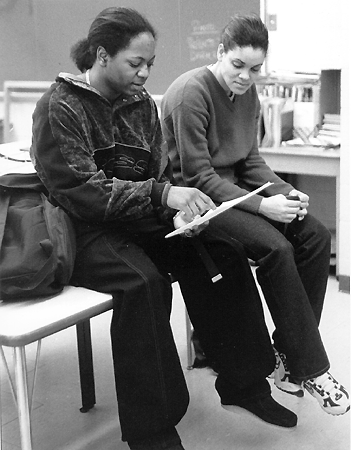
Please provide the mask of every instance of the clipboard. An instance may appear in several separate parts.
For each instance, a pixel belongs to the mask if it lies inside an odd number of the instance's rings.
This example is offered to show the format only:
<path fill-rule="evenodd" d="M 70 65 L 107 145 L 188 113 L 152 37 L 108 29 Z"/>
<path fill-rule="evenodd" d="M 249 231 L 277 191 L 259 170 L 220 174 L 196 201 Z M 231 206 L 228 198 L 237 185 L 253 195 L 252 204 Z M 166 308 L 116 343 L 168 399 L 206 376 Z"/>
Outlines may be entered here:
<path fill-rule="evenodd" d="M 233 207 L 238 204 L 254 195 L 263 190 L 274 183 L 268 182 L 263 185 L 255 190 L 241 197 L 231 200 L 224 202 L 220 205 L 214 210 L 209 210 L 203 215 L 196 218 L 192 221 L 185 225 L 167 234 L 164 238 L 169 238 L 179 234 L 183 233 L 187 230 L 192 228 L 197 225 L 200 225 L 205 222 L 220 214 L 228 209 Z"/>

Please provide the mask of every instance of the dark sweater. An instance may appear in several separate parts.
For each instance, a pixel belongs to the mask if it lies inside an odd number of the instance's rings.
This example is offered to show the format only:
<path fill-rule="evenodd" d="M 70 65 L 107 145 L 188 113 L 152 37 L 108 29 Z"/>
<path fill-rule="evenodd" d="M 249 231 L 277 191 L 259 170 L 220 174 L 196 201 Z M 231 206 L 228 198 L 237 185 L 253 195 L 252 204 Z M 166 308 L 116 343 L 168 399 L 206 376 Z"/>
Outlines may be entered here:
<path fill-rule="evenodd" d="M 284 182 L 268 167 L 258 151 L 257 140 L 257 124 L 260 108 L 258 96 L 254 84 L 244 95 L 235 95 L 235 102 L 231 101 L 210 70 L 206 66 L 185 73 L 175 80 L 166 92 L 162 102 L 163 132 L 167 142 L 175 178 L 178 184 L 196 187 L 208 195 L 217 203 L 239 197 L 271 180 L 274 184 L 261 193 L 264 197 L 279 193 L 287 194 L 294 188 L 289 184 Z M 261 195 L 256 195 L 237 206 L 256 214 L 262 199 Z"/>

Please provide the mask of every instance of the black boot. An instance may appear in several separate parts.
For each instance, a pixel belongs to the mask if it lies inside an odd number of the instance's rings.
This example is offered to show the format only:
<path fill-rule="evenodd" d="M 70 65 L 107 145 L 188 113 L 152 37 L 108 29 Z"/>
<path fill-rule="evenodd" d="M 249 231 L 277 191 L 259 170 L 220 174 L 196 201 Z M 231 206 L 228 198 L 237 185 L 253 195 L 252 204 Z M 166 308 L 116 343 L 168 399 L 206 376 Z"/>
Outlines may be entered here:
<path fill-rule="evenodd" d="M 295 427 L 297 424 L 297 416 L 291 411 L 278 403 L 269 394 L 267 395 L 257 397 L 236 402 L 236 404 L 226 404 L 222 403 L 223 408 L 232 412 L 240 412 L 241 409 L 248 411 L 264 421 L 268 423 L 282 427 L 289 428 Z"/>

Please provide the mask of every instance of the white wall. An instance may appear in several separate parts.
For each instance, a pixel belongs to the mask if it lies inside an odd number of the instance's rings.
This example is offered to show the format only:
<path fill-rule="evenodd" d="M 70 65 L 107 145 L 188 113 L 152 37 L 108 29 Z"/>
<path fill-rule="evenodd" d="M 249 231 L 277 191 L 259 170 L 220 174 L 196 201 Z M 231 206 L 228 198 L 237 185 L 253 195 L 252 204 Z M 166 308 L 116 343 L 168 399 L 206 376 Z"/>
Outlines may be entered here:
<path fill-rule="evenodd" d="M 349 52 L 349 33 L 347 21 L 349 13 L 346 9 L 347 0 L 266 0 L 266 6 L 267 14 L 277 14 L 277 31 L 270 31 L 270 49 L 267 63 L 269 71 L 282 69 L 297 71 L 318 72 L 322 69 L 341 68 L 345 65 L 345 60 Z"/>
<path fill-rule="evenodd" d="M 341 141 L 341 155 L 340 178 L 340 221 L 339 225 L 340 235 L 339 251 L 340 259 L 339 258 L 340 267 L 339 274 L 350 276 L 350 268 L 351 264 L 350 255 L 350 232 L 351 228 L 350 213 L 351 209 L 350 205 L 351 189 L 350 177 L 351 167 L 351 157 L 350 159 L 351 144 L 351 63 L 348 68 L 341 70 L 342 77 L 341 82 L 342 89 L 341 102 L 341 128 L 342 132 Z"/>

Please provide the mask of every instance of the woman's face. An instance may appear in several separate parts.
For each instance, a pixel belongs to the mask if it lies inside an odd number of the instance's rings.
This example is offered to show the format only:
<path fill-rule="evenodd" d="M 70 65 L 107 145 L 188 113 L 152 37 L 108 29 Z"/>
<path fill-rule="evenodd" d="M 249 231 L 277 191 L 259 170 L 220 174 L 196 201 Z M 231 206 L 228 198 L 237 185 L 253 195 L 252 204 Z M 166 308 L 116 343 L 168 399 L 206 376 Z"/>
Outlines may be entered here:
<path fill-rule="evenodd" d="M 105 68 L 102 81 L 103 89 L 101 89 L 108 99 L 114 99 L 121 95 L 134 95 L 140 90 L 147 80 L 150 74 L 151 67 L 154 63 L 156 42 L 151 33 L 143 32 L 131 40 L 129 46 L 112 57 L 106 54 L 105 59 Z"/>
<path fill-rule="evenodd" d="M 231 91 L 238 96 L 244 94 L 257 79 L 261 68 L 265 58 L 265 52 L 261 49 L 250 46 L 242 47 L 236 47 L 233 49 L 225 52 L 222 44 L 219 45 L 218 52 L 218 64 L 217 79 L 226 91 Z"/>

